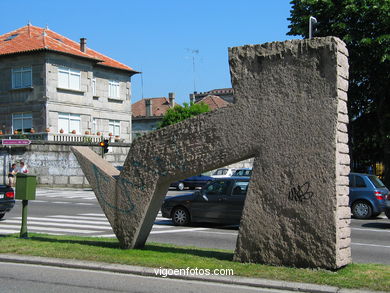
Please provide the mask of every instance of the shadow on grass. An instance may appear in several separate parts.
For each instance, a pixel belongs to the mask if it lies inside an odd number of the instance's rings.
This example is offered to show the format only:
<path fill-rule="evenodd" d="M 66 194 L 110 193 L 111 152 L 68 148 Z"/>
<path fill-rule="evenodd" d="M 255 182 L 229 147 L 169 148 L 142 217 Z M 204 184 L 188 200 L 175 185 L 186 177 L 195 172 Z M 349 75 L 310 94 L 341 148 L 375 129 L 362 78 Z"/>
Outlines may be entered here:
<path fill-rule="evenodd" d="M 195 248 L 175 247 L 161 245 L 157 243 L 150 243 L 145 245 L 145 249 L 144 247 L 143 250 L 159 252 L 165 253 L 169 253 L 190 254 L 196 256 L 208 258 L 212 258 L 220 260 L 225 260 L 232 261 L 233 259 L 233 253 L 227 252 L 214 251 L 210 250 L 211 251 L 205 250 L 199 250 Z"/>
<path fill-rule="evenodd" d="M 202 250 L 194 248 L 178 247 L 157 243 L 149 243 L 145 245 L 145 247 L 138 250 L 146 251 L 150 251 L 164 253 L 170 253 L 188 255 L 192 255 L 200 257 L 211 258 L 221 260 L 225 260 L 232 261 L 233 257 L 233 252 L 223 252 L 211 250 Z M 30 235 L 29 239 L 36 241 L 53 243 L 74 244 L 106 248 L 115 249 L 122 249 L 118 241 L 117 240 L 109 241 L 90 240 L 70 239 L 59 239 L 54 237 L 44 236 Z M 7 235 L 6 237 L 12 237 Z"/>

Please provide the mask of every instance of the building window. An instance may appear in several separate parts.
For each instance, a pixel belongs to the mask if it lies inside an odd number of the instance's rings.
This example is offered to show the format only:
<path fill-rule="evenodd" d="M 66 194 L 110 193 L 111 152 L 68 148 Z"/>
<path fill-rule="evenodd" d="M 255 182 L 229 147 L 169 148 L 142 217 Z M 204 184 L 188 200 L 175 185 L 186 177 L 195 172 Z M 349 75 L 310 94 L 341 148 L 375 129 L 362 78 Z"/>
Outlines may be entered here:
<path fill-rule="evenodd" d="M 113 134 L 115 136 L 119 136 L 121 132 L 120 129 L 120 121 L 118 120 L 109 120 L 109 132 Z"/>
<path fill-rule="evenodd" d="M 24 88 L 31 87 L 32 85 L 32 68 L 30 67 L 19 67 L 21 68 L 16 68 L 12 69 L 12 88 L 16 89 L 19 88 Z"/>
<path fill-rule="evenodd" d="M 71 133 L 75 129 L 76 133 L 80 133 L 80 128 L 81 120 L 80 115 L 68 113 L 59 113 L 58 124 L 58 130 L 63 129 L 65 134 L 66 133 Z"/>
<path fill-rule="evenodd" d="M 80 86 L 81 74 L 79 70 L 63 67 L 59 67 L 58 70 L 58 87 L 60 88 L 76 90 L 80 90 Z"/>
<path fill-rule="evenodd" d="M 92 88 L 93 96 L 96 96 L 96 78 L 93 78 L 92 81 Z"/>
<path fill-rule="evenodd" d="M 117 81 L 110 80 L 109 83 L 109 98 L 119 98 L 119 91 L 120 85 L 119 87 L 119 82 Z"/>
<path fill-rule="evenodd" d="M 32 124 L 32 113 L 22 113 L 20 114 L 13 114 L 12 117 L 12 125 L 13 131 L 19 131 L 17 132 L 27 133 L 31 132 Z"/>

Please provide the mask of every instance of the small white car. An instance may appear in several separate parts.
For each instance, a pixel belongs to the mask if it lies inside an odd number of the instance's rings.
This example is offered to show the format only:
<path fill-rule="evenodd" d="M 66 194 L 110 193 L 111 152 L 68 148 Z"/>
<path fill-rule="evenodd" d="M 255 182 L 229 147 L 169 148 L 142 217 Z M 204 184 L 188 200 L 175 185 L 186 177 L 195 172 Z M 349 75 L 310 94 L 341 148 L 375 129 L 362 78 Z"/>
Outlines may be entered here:
<path fill-rule="evenodd" d="M 213 170 L 211 177 L 216 178 L 222 178 L 231 177 L 235 171 L 237 169 L 229 168 L 220 168 L 214 171 Z"/>

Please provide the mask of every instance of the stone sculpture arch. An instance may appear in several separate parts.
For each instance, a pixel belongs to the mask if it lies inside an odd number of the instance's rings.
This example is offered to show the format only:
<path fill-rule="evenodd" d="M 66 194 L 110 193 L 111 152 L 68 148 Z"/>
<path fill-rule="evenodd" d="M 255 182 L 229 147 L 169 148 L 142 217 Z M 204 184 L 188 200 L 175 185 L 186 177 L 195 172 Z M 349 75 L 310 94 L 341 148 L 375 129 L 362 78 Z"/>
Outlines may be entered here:
<path fill-rule="evenodd" d="M 228 107 L 187 120 L 136 139 L 131 147 L 121 173 L 87 147 L 74 147 L 73 151 L 117 237 L 124 248 L 135 248 L 144 246 L 156 216 L 171 182 L 255 156 L 253 172 L 242 217 L 235 253 L 235 260 L 240 261 L 304 267 L 338 268 L 350 263 L 350 238 L 348 196 L 349 157 L 347 142 L 347 127 L 348 119 L 346 107 L 348 80 L 348 53 L 343 42 L 333 37 L 306 40 L 296 40 L 238 47 L 229 49 L 230 68 L 236 103 Z"/>

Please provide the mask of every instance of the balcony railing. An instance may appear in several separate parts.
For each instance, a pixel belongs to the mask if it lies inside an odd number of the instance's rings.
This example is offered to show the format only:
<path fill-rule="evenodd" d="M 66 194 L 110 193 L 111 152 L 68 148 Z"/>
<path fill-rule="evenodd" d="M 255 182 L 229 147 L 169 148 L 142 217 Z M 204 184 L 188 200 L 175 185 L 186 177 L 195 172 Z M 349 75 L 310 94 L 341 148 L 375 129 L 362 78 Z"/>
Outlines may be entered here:
<path fill-rule="evenodd" d="M 94 135 L 88 135 L 74 134 L 52 133 L 48 133 L 45 132 L 41 133 L 35 133 L 13 134 L 6 134 L 0 135 L 0 139 L 17 139 L 40 140 L 49 141 L 64 142 L 72 142 L 93 143 L 97 143 L 102 140 L 102 136 Z M 124 139 L 117 139 L 112 136 L 103 136 L 103 139 L 107 139 L 112 142 L 124 142 Z"/>

